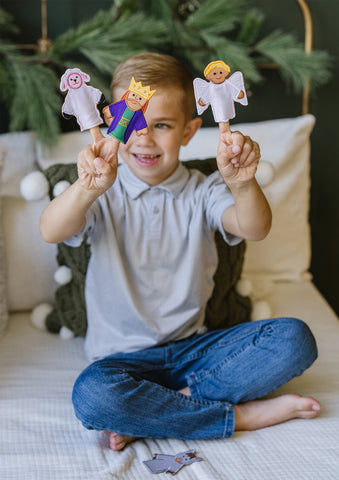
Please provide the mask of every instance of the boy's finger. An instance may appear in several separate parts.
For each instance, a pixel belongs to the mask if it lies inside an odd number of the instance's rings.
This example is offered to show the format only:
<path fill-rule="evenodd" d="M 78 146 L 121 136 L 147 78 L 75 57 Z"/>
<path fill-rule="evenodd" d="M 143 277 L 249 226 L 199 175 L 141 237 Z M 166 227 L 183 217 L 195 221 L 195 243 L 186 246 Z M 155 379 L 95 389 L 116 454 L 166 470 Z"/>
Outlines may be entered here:
<path fill-rule="evenodd" d="M 110 173 L 111 169 L 111 165 L 106 161 L 100 157 L 96 157 L 93 162 L 97 173 L 106 174 Z"/>
<path fill-rule="evenodd" d="M 79 165 L 88 173 L 90 174 L 93 170 L 93 168 L 92 164 L 95 157 L 93 150 L 91 145 L 89 145 L 86 147 L 79 153 L 78 160 Z"/>
<path fill-rule="evenodd" d="M 234 131 L 236 132 L 226 131 L 223 136 L 226 146 L 227 151 L 227 155 L 231 158 L 240 154 L 243 148 L 245 138 L 240 132 Z"/>

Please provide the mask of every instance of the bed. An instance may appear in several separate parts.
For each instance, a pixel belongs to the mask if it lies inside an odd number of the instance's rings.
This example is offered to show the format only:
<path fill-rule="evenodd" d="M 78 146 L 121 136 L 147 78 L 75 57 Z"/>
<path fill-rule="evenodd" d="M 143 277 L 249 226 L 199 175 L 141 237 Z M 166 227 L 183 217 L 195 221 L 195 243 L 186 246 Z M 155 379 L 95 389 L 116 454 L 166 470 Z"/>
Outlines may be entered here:
<path fill-rule="evenodd" d="M 257 140 L 261 144 L 262 158 L 258 178 L 272 207 L 274 218 L 271 234 L 261 243 L 248 243 L 241 278 L 237 285 L 238 291 L 251 297 L 253 305 L 252 320 L 257 320 L 268 314 L 274 316 L 294 316 L 302 319 L 312 328 L 318 344 L 319 357 L 310 369 L 275 392 L 272 396 L 292 392 L 317 398 L 322 404 L 321 414 L 314 420 L 297 419 L 258 431 L 237 433 L 228 440 L 184 441 L 172 439 L 159 440 L 139 439 L 120 452 L 114 452 L 108 448 L 108 437 L 103 433 L 85 430 L 74 416 L 71 397 L 73 383 L 87 363 L 83 348 L 83 338 L 55 335 L 33 325 L 36 306 L 54 304 L 57 285 L 54 274 L 58 270 L 56 246 L 45 244 L 40 237 L 38 225 L 40 213 L 49 200 L 45 197 L 34 201 L 27 201 L 21 197 L 20 183 L 29 173 L 45 169 L 55 164 L 73 162 L 79 149 L 90 141 L 86 133 L 74 132 L 62 135 L 57 146 L 47 149 L 39 144 L 31 132 L 0 135 L 1 207 L 0 241 L 0 478 L 6 480 L 127 480 L 152 478 L 142 461 L 150 459 L 154 453 L 173 454 L 194 448 L 203 460 L 181 469 L 177 476 L 182 479 L 251 480 L 293 479 L 304 480 L 337 479 L 339 470 L 339 325 L 338 318 L 313 284 L 309 271 L 311 250 L 308 218 L 310 178 L 310 137 L 315 121 L 305 107 L 302 116 L 233 126 Z M 218 132 L 217 128 L 203 128 L 181 153 L 181 161 L 212 156 Z M 167 474 L 159 474 L 157 478 L 168 478 Z"/>

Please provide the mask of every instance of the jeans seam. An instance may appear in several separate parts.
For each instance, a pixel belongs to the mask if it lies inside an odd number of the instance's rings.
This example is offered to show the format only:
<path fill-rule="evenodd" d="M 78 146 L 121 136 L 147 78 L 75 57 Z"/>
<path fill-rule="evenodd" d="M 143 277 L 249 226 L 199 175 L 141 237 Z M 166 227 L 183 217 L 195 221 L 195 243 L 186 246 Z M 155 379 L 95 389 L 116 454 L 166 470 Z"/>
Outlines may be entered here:
<path fill-rule="evenodd" d="M 202 358 L 210 353 L 210 350 L 215 351 L 220 348 L 224 348 L 224 347 L 238 342 L 242 340 L 247 337 L 253 337 L 253 332 L 249 333 L 251 334 L 246 333 L 238 336 L 230 341 L 226 341 L 220 340 L 217 345 L 212 345 L 209 347 L 204 349 L 197 353 L 190 355 L 185 358 L 185 363 Z M 179 366 L 177 361 L 171 361 L 173 362 L 165 361 L 166 367 L 171 368 Z M 166 357 L 166 361 L 170 357 L 172 352 L 168 351 L 168 355 Z M 262 329 L 258 326 L 257 330 L 256 328 L 257 334 Z"/>
<path fill-rule="evenodd" d="M 225 423 L 224 434 L 224 438 L 227 438 L 232 437 L 233 434 L 235 429 L 235 416 L 234 409 L 233 405 L 230 404 L 230 406 L 225 407 Z"/>

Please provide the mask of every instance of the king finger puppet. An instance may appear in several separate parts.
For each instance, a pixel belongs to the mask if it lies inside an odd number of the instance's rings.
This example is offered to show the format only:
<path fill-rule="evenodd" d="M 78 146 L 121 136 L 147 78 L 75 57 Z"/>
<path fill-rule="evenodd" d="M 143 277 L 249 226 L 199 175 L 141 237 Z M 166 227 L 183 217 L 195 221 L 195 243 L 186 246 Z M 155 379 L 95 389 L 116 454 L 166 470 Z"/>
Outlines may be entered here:
<path fill-rule="evenodd" d="M 104 115 L 109 127 L 107 133 L 119 142 L 126 143 L 134 130 L 135 130 L 137 135 L 145 135 L 148 133 L 148 129 L 146 121 L 144 117 L 144 113 L 148 105 L 149 100 L 154 94 L 156 90 L 151 90 L 149 86 L 143 86 L 141 82 L 136 82 L 134 77 L 132 77 L 128 91 L 123 96 L 120 101 L 110 105 L 103 110 Z"/>
<path fill-rule="evenodd" d="M 223 132 L 230 130 L 229 120 L 235 117 L 235 111 L 234 102 L 238 102 L 244 105 L 248 104 L 246 92 L 242 73 L 238 71 L 234 73 L 227 79 L 230 73 L 230 67 L 224 62 L 220 60 L 211 62 L 207 65 L 204 71 L 204 76 L 208 81 L 198 78 L 194 79 L 193 83 L 197 109 L 199 116 L 211 105 L 214 119 L 219 125 L 220 131 Z"/>
<path fill-rule="evenodd" d="M 170 473 L 173 475 L 177 473 L 181 468 L 187 465 L 204 460 L 200 457 L 195 457 L 195 450 L 188 450 L 190 451 L 181 452 L 175 455 L 161 454 L 154 454 L 151 460 L 148 460 L 143 462 L 146 466 L 153 474 L 162 473 Z"/>
<path fill-rule="evenodd" d="M 96 104 L 104 102 L 105 98 L 100 90 L 85 84 L 90 81 L 90 76 L 82 71 L 78 68 L 71 68 L 66 70 L 61 78 L 60 89 L 63 92 L 68 91 L 62 108 L 62 114 L 64 118 L 69 119 L 73 116 L 75 116 L 80 127 L 81 131 L 90 130 L 93 141 L 103 138 L 99 127 L 103 122 Z"/>

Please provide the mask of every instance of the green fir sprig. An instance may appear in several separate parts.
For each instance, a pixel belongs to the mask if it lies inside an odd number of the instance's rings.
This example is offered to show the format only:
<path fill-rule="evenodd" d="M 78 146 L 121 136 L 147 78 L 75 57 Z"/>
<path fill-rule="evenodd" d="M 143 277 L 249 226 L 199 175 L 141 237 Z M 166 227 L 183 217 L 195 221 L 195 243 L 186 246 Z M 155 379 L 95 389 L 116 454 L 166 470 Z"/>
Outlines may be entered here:
<path fill-rule="evenodd" d="M 313 89 L 329 81 L 331 60 L 326 51 L 316 51 L 306 54 L 302 45 L 289 33 L 275 31 L 264 37 L 260 34 L 265 15 L 257 9 L 249 9 L 246 0 L 115 0 L 107 11 L 99 11 L 93 18 L 65 32 L 53 40 L 51 49 L 46 54 L 22 53 L 14 46 L 18 30 L 11 16 L 0 8 L 0 98 L 8 108 L 10 120 L 9 131 L 28 129 L 35 131 L 39 139 L 46 144 L 56 143 L 60 130 L 61 105 L 63 98 L 59 89 L 60 78 L 66 68 L 77 66 L 91 76 L 91 84 L 102 90 L 108 99 L 111 76 L 117 65 L 127 57 L 143 51 L 152 51 L 170 54 L 184 61 L 194 75 L 199 74 L 211 60 L 222 59 L 230 65 L 232 70 L 241 70 L 248 85 L 263 81 L 262 63 L 276 63 L 283 80 L 300 92 L 307 78 L 311 77 Z"/>

